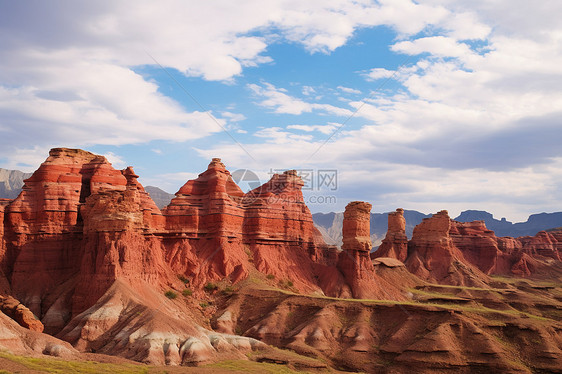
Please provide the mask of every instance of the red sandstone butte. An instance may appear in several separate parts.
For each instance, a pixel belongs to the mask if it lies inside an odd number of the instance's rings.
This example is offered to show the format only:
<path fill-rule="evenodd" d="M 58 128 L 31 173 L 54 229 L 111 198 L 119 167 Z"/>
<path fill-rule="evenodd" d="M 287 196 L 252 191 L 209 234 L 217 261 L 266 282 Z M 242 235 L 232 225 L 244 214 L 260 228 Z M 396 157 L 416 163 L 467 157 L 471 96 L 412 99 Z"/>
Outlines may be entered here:
<path fill-rule="evenodd" d="M 113 169 L 110 163 L 104 157 L 76 149 L 56 148 L 51 150 L 47 159 L 31 177 L 27 179 L 20 195 L 5 209 L 5 226 L 7 275 L 10 279 L 13 294 L 39 316 L 45 313 L 53 300 L 47 301 L 49 294 L 56 294 L 69 285 L 69 281 L 74 278 L 82 260 L 82 218 L 79 213 L 79 206 L 85 202 L 86 197 L 103 189 L 126 190 L 126 179 L 120 171 Z"/>
<path fill-rule="evenodd" d="M 462 252 L 456 247 L 450 233 L 452 226 L 454 232 L 454 225 L 448 215 L 447 211 L 443 210 L 424 220 L 414 228 L 413 236 L 408 245 L 408 257 L 404 263 L 409 271 L 423 279 L 443 284 L 477 286 L 485 285 L 488 280 L 486 275 L 465 259 Z"/>
<path fill-rule="evenodd" d="M 214 158 L 209 165 L 207 170 L 199 175 L 197 179 L 188 181 L 181 187 L 172 201 L 163 211 L 166 221 L 166 231 L 175 235 L 166 237 L 163 243 L 166 247 L 166 260 L 175 272 L 193 280 L 194 284 L 201 286 L 207 282 L 229 277 L 234 282 L 247 277 L 249 265 L 248 257 L 244 250 L 242 229 L 244 218 L 244 210 L 241 204 L 244 194 L 233 180 L 229 172 L 219 158 Z"/>
<path fill-rule="evenodd" d="M 530 276 L 548 271 L 548 258 L 559 261 L 562 244 L 562 231 L 540 232 L 536 235 L 518 238 L 504 237 L 496 237 L 493 231 L 486 228 L 484 221 L 457 222 L 450 219 L 445 210 L 415 226 L 413 238 L 408 242 L 408 256 L 405 262 L 409 270 L 423 279 L 454 284 L 477 284 L 488 282 L 483 275 L 500 274 L 522 276 Z M 386 239 L 394 234 L 390 229 L 381 247 L 384 252 L 377 251 L 374 257 L 385 256 L 398 258 L 398 253 L 394 251 L 393 242 Z M 474 268 L 480 270 L 475 272 Z"/>
<path fill-rule="evenodd" d="M 399 208 L 394 212 L 390 212 L 388 215 L 388 227 L 386 235 L 378 249 L 372 254 L 372 258 L 386 257 L 395 258 L 402 262 L 406 260 L 408 253 L 408 239 L 405 231 L 406 223 L 403 215 L 404 209 Z"/>
<path fill-rule="evenodd" d="M 486 274 L 500 274 L 522 276 L 529 276 L 541 272 L 548 264 L 548 259 L 560 260 L 560 251 L 562 245 L 558 231 L 549 232 L 541 231 L 533 237 L 529 236 L 517 238 L 505 237 L 496 237 L 493 231 L 487 229 L 483 221 L 477 221 L 468 223 L 452 222 L 451 233 L 455 246 L 461 250 L 465 258 L 471 263 L 475 265 Z"/>
<path fill-rule="evenodd" d="M 324 244 L 313 224 L 312 215 L 304 202 L 304 198 L 301 190 L 304 183 L 293 169 L 280 174 L 274 174 L 272 178 L 263 185 L 249 192 L 244 196 L 245 216 L 243 229 L 245 242 L 249 245 L 253 258 L 254 264 L 260 272 L 273 275 L 277 279 L 292 282 L 296 288 L 302 291 L 321 291 L 322 286 L 317 284 L 315 277 L 315 262 L 322 261 Z"/>

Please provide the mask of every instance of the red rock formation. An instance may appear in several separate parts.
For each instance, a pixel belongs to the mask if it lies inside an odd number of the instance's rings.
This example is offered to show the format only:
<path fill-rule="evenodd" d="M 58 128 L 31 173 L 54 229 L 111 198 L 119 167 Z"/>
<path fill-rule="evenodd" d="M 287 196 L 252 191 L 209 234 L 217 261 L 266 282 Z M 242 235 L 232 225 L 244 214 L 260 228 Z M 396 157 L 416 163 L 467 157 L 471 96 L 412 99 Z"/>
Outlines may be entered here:
<path fill-rule="evenodd" d="M 451 221 L 451 227 L 449 233 L 455 247 L 459 249 L 463 254 L 464 258 L 476 266 L 485 273 L 489 274 L 493 273 L 498 265 L 497 259 L 498 253 L 497 239 L 492 231 L 486 228 L 484 221 L 477 221 L 464 223 Z"/>
<path fill-rule="evenodd" d="M 265 184 L 247 193 L 243 201 L 245 208 L 244 231 L 244 242 L 248 244 L 252 253 L 254 264 L 259 271 L 273 276 L 277 279 L 290 282 L 299 290 L 308 292 L 313 291 L 320 291 L 320 287 L 316 284 L 313 260 L 317 259 L 319 248 L 323 243 L 318 232 L 314 227 L 311 213 L 305 203 L 301 190 L 304 183 L 293 169 L 280 174 L 276 174 Z"/>
<path fill-rule="evenodd" d="M 541 259 L 549 258 L 560 261 L 560 249 L 562 245 L 557 238 L 556 233 L 540 232 L 533 237 L 512 238 L 508 237 L 496 237 L 493 231 L 487 229 L 483 221 L 478 221 L 463 223 L 452 221 L 450 235 L 453 240 L 454 246 L 458 248 L 469 262 L 475 265 L 486 274 L 500 274 L 522 276 L 530 276 L 545 265 Z"/>
<path fill-rule="evenodd" d="M 5 273 L 8 269 L 7 265 L 6 250 L 6 244 L 4 238 L 4 212 L 6 207 L 11 200 L 7 199 L 0 199 L 0 294 L 5 294 L 9 292 L 9 285 L 5 276 Z"/>
<path fill-rule="evenodd" d="M 350 288 L 352 297 L 357 298 L 384 298 L 401 299 L 403 298 L 395 286 L 391 285 L 376 274 L 373 264 L 370 258 L 371 243 L 370 236 L 370 218 L 371 204 L 365 202 L 355 201 L 348 204 L 344 213 L 343 230 L 342 228 L 343 242 L 342 251 L 340 252 L 337 266 L 343 274 L 346 282 Z"/>
<path fill-rule="evenodd" d="M 42 332 L 44 328 L 43 324 L 36 318 L 30 310 L 13 297 L 9 296 L 0 296 L 0 311 L 2 312 L 17 322 L 19 325 L 34 331 Z"/>
<path fill-rule="evenodd" d="M 463 223 L 450 220 L 444 210 L 424 221 L 415 228 L 413 237 L 409 244 L 409 255 L 405 262 L 409 270 L 424 279 L 452 284 L 479 283 L 485 282 L 481 275 L 471 267 L 475 267 L 485 274 L 499 274 L 523 276 L 531 276 L 549 265 L 542 260 L 549 258 L 559 261 L 562 244 L 562 232 L 539 232 L 536 236 L 516 238 L 504 237 L 497 238 L 493 231 L 487 229 L 483 220 Z M 389 252 L 388 256 L 396 258 L 395 254 Z M 478 277 L 482 282 L 477 281 Z"/>
<path fill-rule="evenodd" d="M 462 253 L 455 245 L 451 233 L 456 234 L 456 226 L 449 217 L 447 211 L 441 211 L 428 218 L 424 219 L 414 230 L 412 238 L 408 245 L 408 257 L 405 264 L 412 273 L 423 279 L 443 284 L 478 286 L 486 285 L 487 277 L 479 269 L 466 260 Z"/>
<path fill-rule="evenodd" d="M 355 250 L 363 252 L 370 252 L 372 245 L 370 238 L 370 213 L 372 205 L 365 202 L 355 201 L 347 204 L 344 214 L 343 228 L 342 231 L 343 241 L 342 250 L 346 251 Z"/>
<path fill-rule="evenodd" d="M 405 231 L 406 223 L 403 214 L 403 209 L 399 208 L 394 212 L 389 213 L 388 218 L 388 229 L 386 235 L 378 249 L 372 254 L 372 258 L 387 257 L 395 258 L 403 262 L 406 260 L 408 253 L 408 239 Z"/>
<path fill-rule="evenodd" d="M 517 238 L 526 253 L 532 256 L 539 256 L 551 258 L 561 262 L 562 258 L 561 256 L 562 248 L 562 230 L 549 232 L 542 231 L 531 237 L 529 236 Z"/>
<path fill-rule="evenodd" d="M 5 221 L 8 276 L 11 280 L 12 292 L 37 315 L 42 315 L 50 305 L 44 303 L 49 295 L 58 287 L 62 287 L 75 276 L 81 260 L 82 217 L 79 216 L 79 207 L 86 197 L 103 189 L 125 190 L 127 181 L 120 171 L 114 170 L 104 157 L 80 150 L 61 148 L 56 148 L 51 150 L 47 159 L 33 175 L 25 181 L 22 193 L 7 207 Z"/>
<path fill-rule="evenodd" d="M 159 210 L 152 201 L 146 200 L 146 193 L 135 185 L 130 183 L 125 191 L 115 190 L 103 190 L 87 198 L 80 211 L 84 221 L 83 228 L 84 232 L 82 249 L 83 255 L 72 303 L 73 316 L 80 313 L 94 304 L 109 288 L 116 280 L 121 279 L 132 284 L 137 283 L 142 280 L 154 285 L 161 285 L 174 278 L 173 273 L 166 267 L 160 241 L 153 236 L 154 230 L 162 220 Z"/>
<path fill-rule="evenodd" d="M 2 221 L 0 262 L 11 285 L 0 287 L 14 294 L 31 309 L 15 306 L 23 322 L 33 327 L 32 312 L 41 318 L 48 332 L 57 333 L 81 349 L 121 354 L 129 358 L 163 364 L 197 363 L 226 351 L 235 358 L 245 358 L 245 353 L 261 345 L 252 339 L 221 335 L 201 327 L 212 314 L 198 303 L 211 296 L 202 289 L 208 281 L 237 282 L 251 274 L 261 282 L 299 292 L 341 297 L 404 299 L 400 287 L 415 287 L 419 281 L 394 259 L 379 259 L 375 268 L 369 257 L 371 247 L 369 225 L 371 204 L 351 202 L 344 213 L 342 251 L 326 246 L 315 228 L 301 191 L 303 183 L 294 170 L 275 175 L 266 184 L 246 194 L 236 185 L 220 159 L 213 159 L 207 170 L 181 188 L 169 206 L 161 213 L 139 182 L 132 168 L 117 171 L 101 156 L 78 150 L 53 149 L 47 161 L 28 179 L 20 196 L 13 202 L 0 201 L 0 217 Z M 552 260 L 559 252 L 562 233 L 543 233 L 532 239 L 497 238 L 481 223 L 459 224 L 450 220 L 446 212 L 440 212 L 417 227 L 409 246 L 408 269 L 426 279 L 453 284 L 481 285 L 486 278 L 471 262 L 490 272 L 506 269 L 516 274 L 529 275 L 540 266 L 540 258 Z M 404 224 L 399 209 L 389 220 L 388 253 L 398 257 L 404 254 Z M 355 336 L 352 350 L 365 351 L 377 340 L 364 336 L 368 323 L 345 333 Z M 329 348 L 313 328 L 304 330 L 298 341 Z M 222 329 L 231 333 L 236 325 L 236 316 L 226 313 L 220 323 Z M 185 286 L 178 276 L 189 279 L 194 298 L 177 296 Z M 179 299 L 170 301 L 163 293 L 169 290 Z M 12 327 L 0 313 L 0 324 Z"/>
<path fill-rule="evenodd" d="M 196 285 L 203 285 L 207 282 L 229 277 L 235 282 L 246 277 L 248 273 L 249 263 L 242 241 L 242 228 L 244 220 L 244 212 L 241 202 L 244 194 L 232 179 L 230 174 L 219 158 L 214 158 L 205 172 L 200 174 L 197 179 L 188 181 L 176 194 L 170 205 L 163 210 L 166 220 L 166 230 L 175 235 L 165 239 L 166 259 L 174 271 L 193 280 Z"/>

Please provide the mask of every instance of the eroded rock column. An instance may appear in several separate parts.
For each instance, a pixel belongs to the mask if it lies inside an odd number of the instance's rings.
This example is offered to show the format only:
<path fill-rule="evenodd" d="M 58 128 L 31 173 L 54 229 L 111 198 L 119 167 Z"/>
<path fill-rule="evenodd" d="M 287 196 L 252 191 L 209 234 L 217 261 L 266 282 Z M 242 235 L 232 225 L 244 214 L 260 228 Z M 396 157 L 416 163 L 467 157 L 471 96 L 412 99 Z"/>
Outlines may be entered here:
<path fill-rule="evenodd" d="M 370 213 L 372 205 L 366 202 L 355 201 L 349 203 L 346 207 L 344 214 L 343 226 L 342 230 L 343 240 L 342 251 L 339 256 L 338 267 L 343 274 L 351 289 L 353 298 L 368 298 L 374 289 L 375 279 L 374 270 L 369 253 L 372 247 L 370 236 Z"/>
<path fill-rule="evenodd" d="M 404 210 L 400 208 L 393 212 L 389 213 L 388 218 L 388 227 L 386 235 L 379 248 L 373 255 L 373 258 L 386 257 L 395 258 L 403 262 L 406 260 L 408 253 L 408 239 L 405 232 L 406 222 L 403 214 Z"/>

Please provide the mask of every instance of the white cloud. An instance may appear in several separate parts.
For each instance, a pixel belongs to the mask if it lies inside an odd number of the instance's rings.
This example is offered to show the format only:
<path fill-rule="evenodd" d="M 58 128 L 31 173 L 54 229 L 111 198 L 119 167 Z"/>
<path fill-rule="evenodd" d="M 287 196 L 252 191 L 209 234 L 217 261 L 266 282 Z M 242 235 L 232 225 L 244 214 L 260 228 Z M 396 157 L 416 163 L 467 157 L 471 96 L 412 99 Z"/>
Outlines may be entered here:
<path fill-rule="evenodd" d="M 221 116 L 224 118 L 228 119 L 228 121 L 233 122 L 238 122 L 242 121 L 246 119 L 246 118 L 247 117 L 240 113 L 236 113 L 226 111 L 222 112 L 221 111 Z"/>
<path fill-rule="evenodd" d="M 369 80 L 374 80 L 386 78 L 389 78 L 396 74 L 396 72 L 382 68 L 372 68 L 368 73 L 364 74 Z"/>
<path fill-rule="evenodd" d="M 442 36 L 433 36 L 416 39 L 412 41 L 404 41 L 394 44 L 391 49 L 394 51 L 409 54 L 414 54 L 429 53 L 434 56 L 439 57 L 466 57 L 472 54 L 470 48 L 465 43 L 460 43 L 454 38 Z M 386 74 L 383 76 L 392 76 L 387 74 L 391 73 L 387 70 L 381 69 L 374 69 L 370 72 L 373 74 Z"/>
<path fill-rule="evenodd" d="M 103 1 L 87 3 L 67 1 L 56 7 L 48 3 L 5 3 L 0 14 L 0 47 L 4 53 L 0 63 L 0 157 L 5 167 L 27 170 L 43 161 L 50 146 L 82 147 L 92 144 L 120 145 L 154 140 L 181 141 L 199 139 L 221 130 L 205 112 L 190 112 L 160 92 L 156 84 L 134 71 L 140 66 L 154 64 L 147 51 L 163 65 L 191 76 L 234 83 L 247 67 L 271 63 L 267 53 L 268 44 L 290 41 L 302 45 L 309 53 L 329 53 L 348 42 L 358 28 L 384 25 L 398 32 L 391 51 L 422 58 L 411 67 L 399 67 L 395 77 L 400 84 L 400 91 L 377 92 L 365 102 L 352 101 L 341 107 L 329 104 L 328 91 L 323 90 L 324 104 L 303 81 L 298 84 L 310 98 L 303 99 L 269 83 L 248 85 L 260 105 L 278 114 L 318 114 L 327 117 L 328 126 L 302 125 L 264 128 L 255 133 L 256 143 L 243 145 L 261 164 L 256 166 L 237 145 L 218 144 L 211 149 L 197 151 L 206 157 L 220 155 L 231 164 L 249 167 L 293 168 L 301 166 L 336 168 L 341 171 L 342 190 L 338 192 L 343 202 L 347 198 L 371 200 L 380 211 L 402 206 L 434 212 L 434 207 L 461 209 L 460 200 L 506 216 L 559 207 L 562 163 L 560 122 L 562 103 L 562 55 L 561 2 L 545 0 L 539 3 L 520 0 L 471 1 L 428 0 L 421 3 L 408 0 L 355 1 L 333 0 L 278 0 L 266 1 L 253 0 L 241 2 L 156 2 Z M 314 132 L 326 134 L 336 117 L 347 117 L 360 108 L 355 115 L 356 127 L 349 126 L 323 146 Z M 391 77 L 393 67 L 377 64 L 363 74 L 371 80 Z M 217 120 L 241 134 L 235 123 L 246 118 L 230 108 Z M 357 95 L 353 88 L 338 86 L 339 91 Z M 183 174 L 181 183 L 190 178 Z"/>
<path fill-rule="evenodd" d="M 332 124 L 327 124 L 329 125 L 291 125 L 287 126 L 287 129 L 299 130 L 301 131 L 310 132 L 317 131 L 323 134 L 329 135 L 329 134 L 333 133 L 336 128 L 337 128 L 336 125 Z"/>
<path fill-rule="evenodd" d="M 352 114 L 350 110 L 334 106 L 329 104 L 311 103 L 302 100 L 288 95 L 286 89 L 278 88 L 269 83 L 265 82 L 261 86 L 256 84 L 249 84 L 248 87 L 257 97 L 261 98 L 259 105 L 272 109 L 277 113 L 299 115 L 303 113 L 311 112 L 315 111 L 340 116 L 348 116 Z"/>
<path fill-rule="evenodd" d="M 347 87 L 343 86 L 339 86 L 336 88 L 345 93 L 352 94 L 361 94 L 362 92 L 360 90 Z"/>
<path fill-rule="evenodd" d="M 104 155 L 109 162 L 111 163 L 114 168 L 119 169 L 123 169 L 127 167 L 127 164 L 125 160 L 120 156 L 112 152 L 108 152 L 104 154 Z"/>
<path fill-rule="evenodd" d="M 435 1 L 430 5 L 447 8 L 447 16 L 434 20 L 433 27 L 420 36 L 403 35 L 391 48 L 396 52 L 423 56 L 414 66 L 399 68 L 396 77 L 402 87 L 400 91 L 378 92 L 364 102 L 349 102 L 350 106 L 360 110 L 354 115 L 368 121 L 359 130 L 347 127 L 336 137 L 324 145 L 314 139 L 301 139 L 270 145 L 262 151 L 258 144 L 244 145 L 267 165 L 281 163 L 286 167 L 323 167 L 339 169 L 340 188 L 337 192 L 340 211 L 350 199 L 363 199 L 373 202 L 378 212 L 401 207 L 429 212 L 447 208 L 453 217 L 465 209 L 484 209 L 514 221 L 525 220 L 527 215 L 535 212 L 559 210 L 562 181 L 561 119 L 562 115 L 562 26 L 555 23 L 547 7 L 538 6 L 529 11 L 528 17 L 536 23 L 534 29 L 528 19 L 523 23 L 527 31 L 513 30 L 514 11 L 510 2 L 476 2 L 474 9 L 466 10 L 456 1 Z M 312 109 L 310 104 L 285 94 L 277 100 L 262 101 L 262 105 L 282 112 L 292 103 L 300 114 Z M 389 78 L 395 72 L 382 68 L 375 68 L 364 75 L 369 79 Z M 242 162 L 246 155 L 234 148 L 223 149 L 229 158 Z M 286 129 L 312 132 L 314 126 L 292 125 Z M 264 97 L 279 91 L 272 87 L 263 86 L 260 92 Z M 546 27 L 540 22 L 544 15 Z M 502 8 L 508 15 L 500 15 Z"/>
<path fill-rule="evenodd" d="M 261 138 L 265 138 L 268 143 L 283 144 L 289 144 L 294 142 L 307 141 L 313 138 L 311 135 L 299 135 L 286 131 L 279 127 L 271 127 L 262 129 L 254 133 L 254 136 Z"/>
<path fill-rule="evenodd" d="M 182 141 L 200 138 L 220 130 L 206 114 L 198 112 L 189 113 L 177 103 L 161 94 L 155 84 L 134 71 L 135 66 L 156 65 L 151 55 L 163 66 L 206 79 L 227 81 L 242 73 L 244 68 L 271 62 L 271 58 L 265 55 L 268 44 L 282 39 L 300 43 L 311 52 L 329 52 L 342 45 L 353 35 L 354 30 L 380 22 L 367 14 L 379 11 L 379 6 L 370 2 L 341 0 L 298 2 L 292 0 L 228 2 L 132 1 L 121 0 L 86 3 L 63 1 L 55 5 L 39 2 L 32 7 L 16 2 L 3 4 L 0 14 L 0 48 L 4 52 L 0 64 L 0 158 L 6 164 L 21 164 L 14 155 L 26 155 L 25 163 L 37 162 L 31 153 L 29 134 L 35 134 L 33 141 L 42 149 L 58 145 L 85 147 L 94 144 L 116 145 L 161 140 Z M 329 106 L 312 106 L 294 101 L 278 108 L 280 112 L 298 113 L 315 110 L 331 113 L 340 109 Z M 242 121 L 241 115 L 231 117 L 224 113 L 223 118 L 233 121 Z"/>
<path fill-rule="evenodd" d="M 303 86 L 302 91 L 303 95 L 309 96 L 310 95 L 314 94 L 316 92 L 314 88 L 310 86 Z"/>

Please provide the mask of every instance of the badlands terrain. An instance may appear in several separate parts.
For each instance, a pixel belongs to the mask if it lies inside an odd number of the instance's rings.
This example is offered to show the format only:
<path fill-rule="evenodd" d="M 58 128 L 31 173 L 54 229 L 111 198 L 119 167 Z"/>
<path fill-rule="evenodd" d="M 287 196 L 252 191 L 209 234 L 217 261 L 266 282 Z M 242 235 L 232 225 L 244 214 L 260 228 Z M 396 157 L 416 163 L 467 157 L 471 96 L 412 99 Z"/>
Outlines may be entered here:
<path fill-rule="evenodd" d="M 76 149 L 54 148 L 39 169 L 25 181 L 22 192 L 14 199 L 0 199 L 0 369 L 10 372 L 210 372 L 255 372 L 484 373 L 562 373 L 562 228 L 516 238 L 496 236 L 482 221 L 462 222 L 452 220 L 446 211 L 437 212 L 414 227 L 409 239 L 402 208 L 388 215 L 387 231 L 377 251 L 372 252 L 369 202 L 350 202 L 343 214 L 341 225 L 341 248 L 326 243 L 302 197 L 302 181 L 293 170 L 274 175 L 269 182 L 245 194 L 234 182 L 224 164 L 217 157 L 197 179 L 186 182 L 167 206 L 160 210 L 138 180 L 132 167 L 116 171 L 104 157 Z"/>

